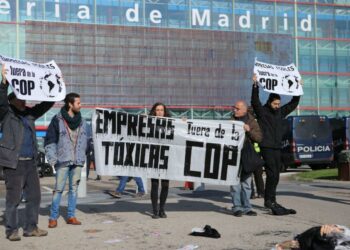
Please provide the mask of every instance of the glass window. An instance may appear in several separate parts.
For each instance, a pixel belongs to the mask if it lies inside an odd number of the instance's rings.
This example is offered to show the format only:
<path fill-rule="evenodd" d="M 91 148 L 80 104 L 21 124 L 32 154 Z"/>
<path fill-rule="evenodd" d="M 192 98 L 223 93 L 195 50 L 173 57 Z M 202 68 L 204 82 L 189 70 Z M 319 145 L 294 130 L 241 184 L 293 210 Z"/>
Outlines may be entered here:
<path fill-rule="evenodd" d="M 317 107 L 317 95 L 316 80 L 316 76 L 312 75 L 302 75 L 302 78 L 304 83 L 303 87 L 304 95 L 301 97 L 300 102 L 300 106 L 301 110 L 304 110 L 305 108 L 310 109 L 308 108 L 313 107 L 316 111 Z"/>
<path fill-rule="evenodd" d="M 299 71 L 305 71 L 309 72 L 312 71 L 316 71 L 315 43 L 315 41 L 311 40 L 303 40 L 299 39 L 298 42 L 298 54 L 299 62 L 298 67 L 299 65 Z"/>
<path fill-rule="evenodd" d="M 168 4 L 167 18 L 168 22 L 168 27 L 181 28 L 188 28 L 189 26 L 189 14 L 188 6 L 185 1 L 180 1 L 170 0 Z"/>
<path fill-rule="evenodd" d="M 43 1 L 41 0 L 34 0 L 32 1 L 19 1 L 19 11 L 20 21 L 31 20 L 44 20 L 43 3 Z"/>
<path fill-rule="evenodd" d="M 335 16 L 334 20 L 335 32 L 335 36 L 338 38 L 350 38 L 350 8 L 335 8 Z"/>
<path fill-rule="evenodd" d="M 13 57 L 17 57 L 17 47 L 16 42 L 17 38 L 16 33 L 16 25 L 14 24 L 0 24 L 0 31 L 1 29 L 0 36 L 0 54 L 6 56 Z M 22 42 L 24 45 L 24 40 Z"/>
<path fill-rule="evenodd" d="M 335 72 L 336 70 L 335 54 L 335 42 L 333 41 L 318 41 L 318 48 L 317 46 L 318 54 L 318 59 L 319 71 L 322 72 Z"/>
<path fill-rule="evenodd" d="M 268 33 L 274 32 L 275 28 L 274 7 L 272 4 L 256 4 L 255 7 L 255 21 L 256 19 L 255 26 L 255 31 L 258 32 L 265 33 L 270 32 Z"/>
<path fill-rule="evenodd" d="M 320 76 L 318 77 L 319 85 L 319 94 L 320 98 L 319 100 L 321 109 L 324 108 L 329 108 L 333 106 L 336 106 L 336 101 L 334 98 L 334 92 L 336 79 L 334 76 L 330 75 L 326 76 Z"/>
<path fill-rule="evenodd" d="M 298 27 L 298 32 L 297 36 L 308 37 L 314 37 L 314 33 L 315 29 L 314 24 L 314 6 L 310 5 L 298 5 L 297 23 Z"/>
<path fill-rule="evenodd" d="M 46 20 L 53 21 L 65 21 L 69 22 L 88 23 L 94 23 L 94 0 L 62 0 L 58 3 L 52 0 L 50 1 L 45 1 Z"/>
<path fill-rule="evenodd" d="M 349 89 L 350 83 L 350 78 L 347 76 L 337 76 L 336 83 L 336 88 L 335 88 L 337 100 L 337 106 L 340 107 L 344 107 L 348 108 L 349 107 L 350 99 L 350 87 Z"/>
<path fill-rule="evenodd" d="M 336 58 L 337 62 L 336 67 L 336 72 L 342 73 L 340 72 L 349 73 L 350 71 L 350 42 L 336 41 Z"/>
<path fill-rule="evenodd" d="M 245 1 L 236 1 L 234 7 L 234 15 L 235 15 L 234 19 L 235 25 L 235 31 L 250 32 L 248 31 L 253 32 L 255 27 L 254 26 L 255 21 L 254 10 L 254 4 L 252 3 L 248 3 Z"/>
<path fill-rule="evenodd" d="M 148 26 L 163 27 L 167 27 L 167 15 L 168 7 L 166 3 L 161 3 L 157 2 L 159 3 L 146 3 L 145 8 L 145 24 Z"/>
<path fill-rule="evenodd" d="M 317 32 L 316 30 L 317 37 L 334 37 L 334 8 L 330 6 L 325 7 L 321 6 L 317 6 Z"/>
<path fill-rule="evenodd" d="M 121 16 L 121 24 L 125 25 L 136 26 L 143 26 L 144 24 L 144 17 L 143 12 L 144 14 L 143 1 L 141 0 L 120 0 L 120 9 L 121 13 L 123 13 Z"/>
<path fill-rule="evenodd" d="M 334 2 L 334 4 L 345 5 L 349 5 L 350 7 L 350 2 L 347 0 L 333 0 Z"/>
<path fill-rule="evenodd" d="M 293 5 L 287 4 L 279 4 L 278 2 L 276 9 L 277 28 L 277 32 L 281 34 L 294 34 L 294 9 Z"/>
<path fill-rule="evenodd" d="M 121 10 L 119 5 L 119 1 L 111 0 L 96 0 L 97 11 L 96 22 L 99 24 L 120 24 L 121 14 L 122 16 L 122 10 Z"/>
<path fill-rule="evenodd" d="M 232 24 L 233 16 L 233 9 L 232 1 L 230 0 L 213 0 L 212 3 L 212 28 L 216 30 L 227 30 L 232 31 L 233 29 L 233 22 Z"/>

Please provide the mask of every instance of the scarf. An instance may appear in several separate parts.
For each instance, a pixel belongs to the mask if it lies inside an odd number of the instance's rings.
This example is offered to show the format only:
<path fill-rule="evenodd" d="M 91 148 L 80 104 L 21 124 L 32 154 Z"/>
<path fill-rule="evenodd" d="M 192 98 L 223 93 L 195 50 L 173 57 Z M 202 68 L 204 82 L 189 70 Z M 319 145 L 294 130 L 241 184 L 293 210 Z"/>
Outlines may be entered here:
<path fill-rule="evenodd" d="M 62 106 L 61 111 L 62 116 L 67 123 L 69 128 L 72 130 L 74 130 L 78 128 L 81 123 L 82 120 L 81 113 L 79 112 L 74 115 L 74 117 L 71 117 L 68 113 L 64 107 L 63 108 Z"/>

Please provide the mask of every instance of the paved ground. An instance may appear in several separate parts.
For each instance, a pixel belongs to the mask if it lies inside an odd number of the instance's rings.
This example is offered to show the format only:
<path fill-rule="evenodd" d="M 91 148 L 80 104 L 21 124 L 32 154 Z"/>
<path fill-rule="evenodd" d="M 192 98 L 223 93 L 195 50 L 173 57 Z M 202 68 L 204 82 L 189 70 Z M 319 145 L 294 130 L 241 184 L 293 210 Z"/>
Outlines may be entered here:
<path fill-rule="evenodd" d="M 83 226 L 75 226 L 67 225 L 64 220 L 66 212 L 66 198 L 62 202 L 62 209 L 58 227 L 54 229 L 49 229 L 49 236 L 40 238 L 23 238 L 18 242 L 9 242 L 4 236 L 3 219 L 0 219 L 0 249 L 170 249 L 221 249 L 270 249 L 277 242 L 289 239 L 312 226 L 328 223 L 335 223 L 350 226 L 350 182 L 314 182 L 306 183 L 291 181 L 286 178 L 282 178 L 278 190 L 279 202 L 288 207 L 296 209 L 298 213 L 294 215 L 284 216 L 273 216 L 263 209 L 263 199 L 251 200 L 258 214 L 257 218 L 245 216 L 238 219 L 230 214 L 231 201 L 227 187 L 219 186 L 206 186 L 206 191 L 196 192 L 182 190 L 182 183 L 172 182 L 166 209 L 168 218 L 155 220 L 150 217 L 151 206 L 149 196 L 139 199 L 133 196 L 135 189 L 133 181 L 128 184 L 125 197 L 121 199 L 113 199 L 103 191 L 116 188 L 117 181 L 105 176 L 102 181 L 88 180 L 88 197 L 79 199 L 77 210 L 77 217 L 83 222 Z M 46 229 L 54 179 L 50 177 L 41 178 L 42 190 L 42 199 L 39 226 Z M 188 235 L 193 227 L 203 227 L 208 224 L 217 229 L 221 235 L 221 239 L 213 239 Z M 0 209 L 4 211 L 4 183 L 0 180 Z M 20 209 L 20 218 L 22 223 L 24 210 Z"/>

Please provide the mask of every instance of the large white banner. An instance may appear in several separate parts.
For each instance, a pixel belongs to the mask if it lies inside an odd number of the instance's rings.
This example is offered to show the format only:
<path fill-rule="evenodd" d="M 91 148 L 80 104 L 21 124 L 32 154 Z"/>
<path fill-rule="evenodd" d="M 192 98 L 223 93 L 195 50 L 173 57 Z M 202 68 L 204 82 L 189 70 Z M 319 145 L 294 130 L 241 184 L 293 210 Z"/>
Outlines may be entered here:
<path fill-rule="evenodd" d="M 278 94 L 285 95 L 298 96 L 303 95 L 303 90 L 301 82 L 301 76 L 297 68 L 294 64 L 290 64 L 286 66 L 281 66 L 277 65 L 269 64 L 255 60 L 254 68 L 254 72 L 257 76 L 259 84 L 265 91 Z"/>
<path fill-rule="evenodd" d="M 43 64 L 41 64 L 24 60 L 10 58 L 0 55 L 0 63 L 5 64 L 5 68 L 7 71 L 6 77 L 15 94 L 18 99 L 32 101 L 60 101 L 64 99 L 66 94 L 66 88 L 62 78 L 62 74 L 57 64 L 53 61 Z"/>
<path fill-rule="evenodd" d="M 93 115 L 92 122 L 96 166 L 97 174 L 101 175 L 124 176 L 141 176 L 149 178 L 158 178 L 171 180 L 201 182 L 210 184 L 231 185 L 239 183 L 239 172 L 240 152 L 243 145 L 245 135 L 242 122 L 232 121 L 200 120 L 183 120 L 179 119 L 138 115 L 104 109 L 96 109 Z"/>

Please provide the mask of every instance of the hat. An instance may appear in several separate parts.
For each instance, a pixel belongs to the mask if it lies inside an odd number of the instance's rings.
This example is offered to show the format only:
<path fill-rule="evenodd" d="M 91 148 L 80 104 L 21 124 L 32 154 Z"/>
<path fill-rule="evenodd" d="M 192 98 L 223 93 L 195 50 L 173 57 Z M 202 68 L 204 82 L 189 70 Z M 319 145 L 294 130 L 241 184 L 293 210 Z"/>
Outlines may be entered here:
<path fill-rule="evenodd" d="M 269 98 L 268 96 L 268 101 L 266 102 L 271 103 L 276 100 L 281 100 L 281 98 L 279 94 L 274 93 L 270 93 Z"/>

